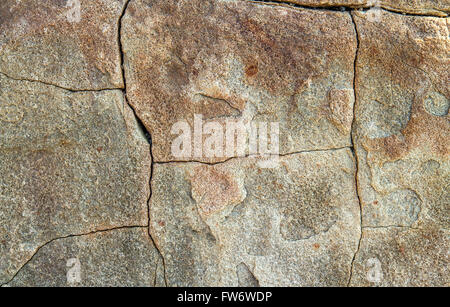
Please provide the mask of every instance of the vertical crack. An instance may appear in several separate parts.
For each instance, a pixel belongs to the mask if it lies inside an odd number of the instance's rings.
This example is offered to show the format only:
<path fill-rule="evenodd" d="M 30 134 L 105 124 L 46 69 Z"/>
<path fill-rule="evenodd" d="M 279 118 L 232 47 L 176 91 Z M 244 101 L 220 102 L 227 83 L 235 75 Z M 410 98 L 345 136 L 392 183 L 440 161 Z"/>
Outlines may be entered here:
<path fill-rule="evenodd" d="M 118 23 L 118 43 L 120 55 L 120 65 L 122 73 L 123 83 L 123 87 L 122 91 L 124 96 L 125 101 L 132 111 L 134 115 L 139 127 L 143 133 L 149 145 L 149 149 L 151 162 L 149 180 L 148 184 L 150 190 L 149 197 L 147 200 L 147 205 L 148 225 L 147 223 L 148 234 L 150 239 L 161 258 L 163 267 L 163 274 L 164 278 L 165 286 L 168 286 L 166 271 L 166 267 L 165 260 L 161 251 L 152 236 L 150 229 L 150 203 L 152 195 L 152 181 L 153 177 L 154 163 L 152 147 L 152 138 L 150 133 L 142 122 L 133 106 L 129 102 L 127 96 L 127 85 L 125 67 L 125 56 L 122 41 L 122 21 L 126 13 L 128 7 L 132 0 L 127 0 L 120 15 Z"/>
<path fill-rule="evenodd" d="M 359 164 L 357 152 L 356 147 L 356 128 L 355 130 L 356 122 L 357 93 L 357 64 L 359 52 L 360 44 L 360 40 L 357 25 L 352 12 L 349 12 L 355 32 L 356 38 L 356 48 L 354 64 L 354 73 L 353 84 L 354 96 L 353 117 L 351 137 L 352 148 L 352 152 L 354 156 L 356 165 L 355 180 L 356 194 L 358 199 L 360 210 L 360 236 L 357 248 L 353 257 L 351 264 L 349 278 L 347 285 L 349 287 L 353 276 L 354 263 L 361 246 L 362 236 L 363 236 L 362 203 L 361 198 L 359 192 L 359 183 L 358 179 L 359 169 Z"/>

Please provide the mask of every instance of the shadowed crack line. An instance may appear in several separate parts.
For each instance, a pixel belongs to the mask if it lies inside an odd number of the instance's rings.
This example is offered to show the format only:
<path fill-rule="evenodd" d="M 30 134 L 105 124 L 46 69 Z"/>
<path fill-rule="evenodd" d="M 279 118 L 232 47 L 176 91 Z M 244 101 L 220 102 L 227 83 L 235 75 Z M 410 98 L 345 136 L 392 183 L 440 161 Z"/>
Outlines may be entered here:
<path fill-rule="evenodd" d="M 354 71 L 353 86 L 354 94 L 353 117 L 351 138 L 352 146 L 352 152 L 354 156 L 355 160 L 356 168 L 355 175 L 355 179 L 356 197 L 357 195 L 360 211 L 360 236 L 357 248 L 351 262 L 349 279 L 347 285 L 350 286 L 353 274 L 354 263 L 357 255 L 360 249 L 363 233 L 363 220 L 362 203 L 361 198 L 359 192 L 359 183 L 358 179 L 359 169 L 359 162 L 356 147 L 355 148 L 356 140 L 356 119 L 357 97 L 357 66 L 360 44 L 358 28 L 353 16 L 352 12 L 349 12 L 354 28 L 356 39 L 356 48 L 354 64 Z"/>
<path fill-rule="evenodd" d="M 152 138 L 150 133 L 147 129 L 134 108 L 129 102 L 127 96 L 127 85 L 125 67 L 125 56 L 122 41 L 122 22 L 125 15 L 128 7 L 132 0 L 127 0 L 118 21 L 118 43 L 121 61 L 120 66 L 121 66 L 124 88 L 122 89 L 124 96 L 125 101 L 132 111 L 134 115 L 139 127 L 143 133 L 149 145 L 149 150 L 151 162 L 150 169 L 149 182 L 148 182 L 150 191 L 149 196 L 147 200 L 147 215 L 148 221 L 147 228 L 149 237 L 160 256 L 162 261 L 163 267 L 163 272 L 165 285 L 168 286 L 168 283 L 166 273 L 166 267 L 165 260 L 161 251 L 159 247 L 153 237 L 150 230 L 150 220 L 151 216 L 150 211 L 150 203 L 152 196 L 152 187 L 151 185 L 153 177 L 153 166 L 154 166 L 152 150 Z"/>
<path fill-rule="evenodd" d="M 288 1 L 260 0 L 241 0 L 243 1 L 262 5 L 273 6 L 278 6 L 296 9 L 316 10 L 323 11 L 345 12 L 346 11 L 367 11 L 374 8 L 380 9 L 391 13 L 404 16 L 417 17 L 425 17 L 444 18 L 448 18 L 448 12 L 435 9 L 436 14 L 428 14 L 417 12 L 406 12 L 399 9 L 392 8 L 388 6 L 382 4 L 378 5 L 368 4 L 340 5 L 340 6 L 328 4 L 299 4 Z"/>
<path fill-rule="evenodd" d="M 134 225 L 130 226 L 121 226 L 108 229 L 91 231 L 91 232 L 79 234 L 72 234 L 56 238 L 53 239 L 49 241 L 38 247 L 34 253 L 19 269 L 13 276 L 10 280 L 5 283 L 0 285 L 0 287 L 6 286 L 7 285 L 13 281 L 17 276 L 35 257 L 39 252 L 41 249 L 54 242 L 58 240 L 66 239 L 70 238 L 86 236 L 96 234 L 119 230 L 128 229 L 146 228 L 148 226 L 142 225 Z"/>
<path fill-rule="evenodd" d="M 425 231 L 425 229 L 423 229 L 411 226 L 403 225 L 382 225 L 378 226 L 368 225 L 369 226 L 364 226 L 361 228 L 366 229 L 384 229 L 397 228 L 401 228 L 408 229 Z"/>
<path fill-rule="evenodd" d="M 241 110 L 232 105 L 232 103 L 225 99 L 221 98 L 219 98 L 211 96 L 201 93 L 199 93 L 195 94 L 203 98 L 212 100 L 216 102 L 220 102 L 224 103 L 230 107 L 232 109 L 236 111 L 240 114 L 242 114 Z"/>
<path fill-rule="evenodd" d="M 153 163 L 159 165 L 170 164 L 176 164 L 195 163 L 207 165 L 214 165 L 223 164 L 232 160 L 238 159 L 257 158 L 262 157 L 258 155 L 247 155 L 249 154 L 242 156 L 230 157 L 222 161 L 212 162 L 207 162 L 199 160 L 184 160 L 162 161 L 156 161 Z M 342 147 L 322 149 L 316 149 L 300 151 L 287 153 L 275 154 L 267 154 L 262 156 L 263 158 L 272 157 L 277 157 L 275 156 L 284 157 L 308 153 L 315 153 L 335 151 L 350 149 L 352 150 L 353 146 L 346 146 Z"/>
<path fill-rule="evenodd" d="M 0 75 L 2 75 L 7 78 L 12 80 L 26 82 L 34 83 L 38 83 L 44 85 L 53 87 L 67 91 L 74 93 L 84 93 L 82 92 L 88 93 L 93 92 L 114 91 L 120 91 L 124 89 L 122 88 L 111 88 L 91 89 L 73 89 L 54 84 L 51 83 L 38 80 L 23 78 L 17 78 L 10 76 L 4 72 L 0 72 Z"/>

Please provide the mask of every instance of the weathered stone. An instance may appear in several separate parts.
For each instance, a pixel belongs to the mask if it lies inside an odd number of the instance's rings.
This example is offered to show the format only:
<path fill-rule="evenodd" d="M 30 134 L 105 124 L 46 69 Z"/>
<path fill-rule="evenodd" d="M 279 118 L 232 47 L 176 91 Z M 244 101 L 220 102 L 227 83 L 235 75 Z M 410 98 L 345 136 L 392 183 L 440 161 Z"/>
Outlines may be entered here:
<path fill-rule="evenodd" d="M 360 43 L 357 61 L 356 84 L 357 101 L 356 106 L 355 142 L 358 159 L 358 171 L 359 193 L 362 204 L 362 226 L 371 228 L 365 230 L 355 262 L 355 274 L 351 285 L 378 285 L 405 286 L 448 285 L 448 240 L 449 210 L 450 189 L 449 142 L 450 124 L 448 113 L 450 93 L 449 88 L 448 53 L 449 47 L 448 20 L 441 18 L 403 16 L 382 11 L 377 21 L 367 17 L 367 13 L 354 13 Z M 380 265 L 385 278 L 374 282 L 375 268 Z"/>
<path fill-rule="evenodd" d="M 357 98 L 355 134 L 359 164 L 359 174 L 360 192 L 363 208 L 363 226 L 409 226 L 420 227 L 433 224 L 437 227 L 448 227 L 449 223 L 450 175 L 449 170 L 450 123 L 448 113 L 450 94 L 448 86 L 450 79 L 448 53 L 450 45 L 447 20 L 439 18 L 402 16 L 384 12 L 377 23 L 366 19 L 366 13 L 355 13 L 355 20 L 358 28 L 360 44 L 357 63 L 356 88 Z"/>
<path fill-rule="evenodd" d="M 433 229 L 423 230 L 391 227 L 393 228 L 369 229 L 364 229 L 360 249 L 355 260 L 352 278 L 350 286 L 393 286 L 397 287 L 438 286 L 448 286 L 450 282 L 449 262 L 449 231 Z"/>
<path fill-rule="evenodd" d="M 279 286 L 346 285 L 349 279 L 351 263 L 360 237 L 360 210 L 356 194 L 355 179 L 355 163 L 350 149 L 337 150 L 289 155 L 280 159 L 278 168 L 266 169 L 258 167 L 256 158 L 238 158 L 214 165 L 194 163 L 164 163 L 155 165 L 152 182 L 152 196 L 150 204 L 151 234 L 165 259 L 168 284 L 172 286 Z"/>
<path fill-rule="evenodd" d="M 0 74 L 0 186 L 0 284 L 8 281 L 18 269 L 31 257 L 38 247 L 55 238 L 130 225 L 147 225 L 147 200 L 149 196 L 150 156 L 148 143 L 142 133 L 132 111 L 126 104 L 122 91 L 83 92 L 75 93 L 34 82 L 12 80 Z"/>
<path fill-rule="evenodd" d="M 430 15 L 444 17 L 450 13 L 450 2 L 447 0 L 273 0 L 273 2 L 278 2 L 291 3 L 305 6 L 316 7 L 334 7 L 365 8 L 378 7 L 401 13 L 424 15 Z"/>
<path fill-rule="evenodd" d="M 340 286 L 449 286 L 450 167 L 449 162 L 449 26 L 450 1 L 446 0 L 294 0 L 277 1 L 223 0 L 79 0 L 24 1 L 2 0 L 0 4 L 0 282 L 9 286 Z M 224 136 L 218 146 L 223 156 L 206 155 L 208 137 L 203 135 L 204 153 L 178 157 L 173 155 L 174 124 L 184 120 L 193 129 L 194 115 L 200 113 L 205 121 L 201 132 L 207 134 L 215 121 L 225 131 L 227 122 L 279 123 L 281 157 L 239 157 L 239 152 L 228 153 Z M 124 98 L 124 94 L 152 136 L 153 160 L 146 137 Z M 149 183 L 153 161 L 152 191 L 151 201 Z M 126 83 L 122 75 L 123 58 Z"/>
<path fill-rule="evenodd" d="M 310 150 L 347 147 L 351 145 L 350 134 L 354 98 L 353 89 L 354 60 L 356 49 L 356 37 L 350 15 L 345 12 L 306 10 L 281 6 L 273 7 L 245 1 L 223 1 L 201 0 L 186 1 L 164 0 L 137 0 L 131 2 L 123 19 L 122 32 L 128 99 L 153 137 L 153 155 L 156 161 L 192 160 L 208 162 L 225 160 L 221 157 L 180 158 L 172 156 L 171 143 L 176 136 L 171 135 L 171 128 L 177 121 L 186 121 L 193 127 L 194 114 L 202 114 L 204 119 L 224 123 L 227 119 L 260 122 L 280 122 L 280 153 L 289 153 Z"/>
<path fill-rule="evenodd" d="M 118 41 L 118 22 L 126 0 L 103 0 L 99 1 L 79 0 L 53 0 L 49 1 L 31 0 L 24 1 L 10 0 L 2 0 L 0 4 L 0 71 L 15 79 L 36 80 L 75 90 L 86 89 L 98 89 L 123 87 L 123 83 L 120 62 L 121 58 Z"/>
<path fill-rule="evenodd" d="M 59 239 L 52 242 L 40 249 L 30 262 L 29 261 L 8 286 L 35 287 L 50 286 L 54 287 L 75 286 L 107 287 L 128 286 L 164 286 L 164 273 L 162 259 L 153 245 L 148 234 L 149 229 L 145 228 L 121 229 L 74 237 Z"/>

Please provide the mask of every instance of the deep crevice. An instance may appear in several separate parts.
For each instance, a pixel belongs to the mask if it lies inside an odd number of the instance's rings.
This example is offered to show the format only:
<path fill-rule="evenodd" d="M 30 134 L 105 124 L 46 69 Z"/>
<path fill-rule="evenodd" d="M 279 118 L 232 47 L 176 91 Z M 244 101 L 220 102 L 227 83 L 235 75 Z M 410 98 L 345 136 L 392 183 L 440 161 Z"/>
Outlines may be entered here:
<path fill-rule="evenodd" d="M 352 148 L 351 148 L 355 161 L 356 168 L 355 175 L 355 181 L 356 197 L 357 195 L 360 211 L 360 236 L 357 248 L 351 262 L 349 279 L 347 285 L 350 286 L 353 275 L 354 262 L 360 249 L 363 235 L 363 222 L 362 201 L 359 192 L 359 183 L 358 179 L 359 171 L 359 162 L 357 153 L 356 142 L 356 122 L 357 100 L 357 65 L 360 46 L 360 40 L 357 25 L 352 12 L 349 12 L 354 28 L 356 40 L 356 49 L 354 63 L 354 70 L 353 87 L 354 95 L 353 116 L 351 138 Z"/>
<path fill-rule="evenodd" d="M 124 99 L 125 101 L 132 111 L 140 129 L 149 145 L 149 149 L 151 164 L 150 163 L 149 188 L 149 196 L 147 200 L 147 215 L 148 221 L 147 228 L 149 237 L 154 247 L 160 255 L 162 261 L 163 267 L 163 272 L 165 285 L 168 286 L 166 271 L 166 267 L 165 260 L 161 251 L 159 247 L 156 243 L 151 233 L 150 228 L 150 203 L 152 196 L 152 181 L 153 177 L 154 163 L 152 147 L 153 142 L 152 141 L 151 133 L 148 131 L 143 122 L 138 115 L 135 109 L 128 100 L 127 93 L 127 85 L 125 67 L 125 56 L 122 41 L 122 21 L 127 11 L 127 9 L 132 0 L 128 0 L 125 4 L 122 12 L 119 18 L 118 25 L 118 43 L 121 61 L 120 65 L 122 72 L 122 77 L 124 86 L 122 90 L 124 95 Z"/>
<path fill-rule="evenodd" d="M 287 1 L 264 0 L 244 0 L 242 1 L 249 2 L 263 5 L 276 6 L 288 7 L 295 8 L 312 10 L 329 11 L 338 11 L 343 12 L 348 11 L 359 8 L 364 8 L 361 6 L 345 6 L 321 5 L 313 5 L 299 4 Z"/>

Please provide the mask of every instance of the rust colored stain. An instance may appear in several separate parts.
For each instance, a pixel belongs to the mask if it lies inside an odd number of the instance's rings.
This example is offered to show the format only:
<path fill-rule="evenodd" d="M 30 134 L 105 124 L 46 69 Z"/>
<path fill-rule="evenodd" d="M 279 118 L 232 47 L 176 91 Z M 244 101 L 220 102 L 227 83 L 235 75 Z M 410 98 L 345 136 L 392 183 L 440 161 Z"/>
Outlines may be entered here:
<path fill-rule="evenodd" d="M 247 77 L 251 77 L 255 76 L 258 72 L 258 65 L 251 65 L 246 68 L 245 73 Z"/>
<path fill-rule="evenodd" d="M 244 196 L 235 177 L 229 172 L 218 167 L 204 166 L 199 166 L 194 169 L 190 176 L 193 197 L 196 201 L 202 213 L 207 216 L 222 210 L 227 206 L 239 203 L 243 200 Z"/>

